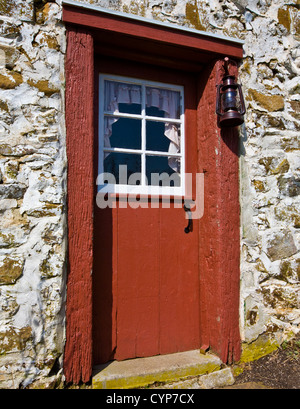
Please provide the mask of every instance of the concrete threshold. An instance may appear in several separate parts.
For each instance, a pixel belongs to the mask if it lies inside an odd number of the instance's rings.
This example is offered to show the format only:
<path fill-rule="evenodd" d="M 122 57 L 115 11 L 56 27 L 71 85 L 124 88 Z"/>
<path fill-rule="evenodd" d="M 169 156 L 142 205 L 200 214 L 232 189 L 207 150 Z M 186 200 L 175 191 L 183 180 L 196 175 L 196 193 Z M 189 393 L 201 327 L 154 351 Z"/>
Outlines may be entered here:
<path fill-rule="evenodd" d="M 114 361 L 95 367 L 92 379 L 92 385 L 93 389 L 132 389 L 142 387 L 146 387 L 156 382 L 170 383 L 186 379 L 191 377 L 208 374 L 221 369 L 222 362 L 218 357 L 211 354 L 201 354 L 199 350 L 176 353 L 167 355 L 160 355 L 151 357 L 130 359 L 123 361 Z"/>

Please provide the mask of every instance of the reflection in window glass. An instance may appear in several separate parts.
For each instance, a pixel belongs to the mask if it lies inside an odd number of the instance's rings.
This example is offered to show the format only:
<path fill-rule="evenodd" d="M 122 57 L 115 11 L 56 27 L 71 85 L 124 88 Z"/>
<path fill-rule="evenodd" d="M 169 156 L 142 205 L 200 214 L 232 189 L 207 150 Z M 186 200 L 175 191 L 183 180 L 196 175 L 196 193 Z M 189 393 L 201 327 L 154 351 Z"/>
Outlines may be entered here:
<path fill-rule="evenodd" d="M 121 112 L 139 114 L 141 113 L 141 86 L 134 84 L 111 81 L 105 80 L 104 83 L 104 110 L 107 112 L 113 112 L 111 113 Z"/>
<path fill-rule="evenodd" d="M 105 117 L 104 124 L 105 129 L 104 134 L 105 134 L 104 143 L 104 148 L 118 148 L 137 149 L 141 149 L 141 120 L 127 118 Z"/>
<path fill-rule="evenodd" d="M 104 172 L 112 174 L 115 178 L 117 184 L 131 184 L 130 180 L 128 180 L 130 176 L 136 173 L 141 173 L 141 156 L 139 155 L 127 153 L 117 153 L 113 152 L 108 154 L 104 160 Z M 134 182 L 133 184 L 138 184 L 138 182 Z"/>
<path fill-rule="evenodd" d="M 157 186 L 180 186 L 180 174 L 176 172 L 171 168 L 169 163 L 170 159 L 166 156 L 152 156 L 148 155 L 146 158 L 146 174 L 148 185 Z M 179 159 L 176 158 L 177 164 L 178 170 L 180 167 Z M 175 158 L 171 158 L 171 160 L 175 159 Z"/>
<path fill-rule="evenodd" d="M 147 134 L 146 143 L 146 149 L 148 150 L 165 152 L 180 153 L 180 129 L 178 125 L 174 124 L 169 124 L 164 122 L 152 121 L 147 120 L 146 125 L 146 136 Z"/>
<path fill-rule="evenodd" d="M 178 119 L 180 118 L 180 93 L 177 91 L 173 91 L 165 89 L 150 87 L 146 87 L 146 114 L 151 116 L 151 107 L 154 107 L 160 111 L 164 111 L 164 116 L 169 118 Z"/>

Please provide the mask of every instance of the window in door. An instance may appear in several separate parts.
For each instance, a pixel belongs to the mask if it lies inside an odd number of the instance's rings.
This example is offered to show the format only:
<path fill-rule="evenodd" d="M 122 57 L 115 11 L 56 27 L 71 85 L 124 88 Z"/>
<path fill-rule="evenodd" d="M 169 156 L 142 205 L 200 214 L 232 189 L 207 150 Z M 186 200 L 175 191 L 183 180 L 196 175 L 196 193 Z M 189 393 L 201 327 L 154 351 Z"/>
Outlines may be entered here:
<path fill-rule="evenodd" d="M 99 95 L 99 173 L 98 184 L 101 191 L 116 193 L 161 194 L 176 195 L 184 195 L 184 97 L 184 91 L 183 86 L 173 85 L 142 80 L 123 77 L 100 74 Z"/>

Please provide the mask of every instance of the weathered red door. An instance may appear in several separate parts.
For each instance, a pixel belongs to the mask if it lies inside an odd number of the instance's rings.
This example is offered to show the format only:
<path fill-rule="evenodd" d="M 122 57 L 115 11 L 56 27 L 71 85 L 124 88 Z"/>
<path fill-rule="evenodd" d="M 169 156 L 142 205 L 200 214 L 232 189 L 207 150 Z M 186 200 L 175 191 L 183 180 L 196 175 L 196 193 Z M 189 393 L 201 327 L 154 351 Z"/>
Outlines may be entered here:
<path fill-rule="evenodd" d="M 193 220 L 193 230 L 187 234 L 184 230 L 188 223 L 183 205 L 184 195 L 180 200 L 170 201 L 170 206 L 165 208 L 163 195 L 158 196 L 156 204 L 151 206 L 150 198 L 145 199 L 143 206 L 132 208 L 126 201 L 127 195 L 118 194 L 114 202 L 114 206 L 101 209 L 95 204 L 94 216 L 95 224 L 93 281 L 93 346 L 94 364 L 103 363 L 113 359 L 120 360 L 171 353 L 199 348 L 200 344 L 199 323 L 199 289 L 198 220 Z M 162 84 L 167 83 L 182 87 L 184 98 L 184 104 L 185 172 L 191 174 L 194 182 L 197 169 L 196 110 L 196 83 L 191 75 L 183 72 L 113 62 L 99 61 L 98 72 L 141 79 Z M 104 94 L 99 90 L 99 103 L 103 105 Z M 95 161 L 103 160 L 100 153 Z"/>

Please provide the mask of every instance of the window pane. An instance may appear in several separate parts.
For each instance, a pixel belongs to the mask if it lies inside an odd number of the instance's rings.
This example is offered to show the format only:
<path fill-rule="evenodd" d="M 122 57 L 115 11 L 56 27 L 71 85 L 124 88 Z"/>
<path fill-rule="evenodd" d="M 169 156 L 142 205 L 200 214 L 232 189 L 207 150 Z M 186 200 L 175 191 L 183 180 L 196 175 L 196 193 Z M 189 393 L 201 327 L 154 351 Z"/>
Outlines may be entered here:
<path fill-rule="evenodd" d="M 137 114 L 141 114 L 141 86 L 133 84 L 106 80 L 104 83 L 104 110 L 107 112 L 119 112 Z"/>
<path fill-rule="evenodd" d="M 141 155 L 122 153 L 117 153 L 113 152 L 105 155 L 107 155 L 104 160 L 104 172 L 113 175 L 116 184 L 140 184 L 141 162 Z M 110 183 L 114 183 L 112 178 L 110 178 Z M 139 175 L 133 175 L 137 173 Z M 131 176 L 131 180 L 129 179 Z"/>
<path fill-rule="evenodd" d="M 165 117 L 165 113 L 164 111 L 159 109 L 159 107 L 147 106 L 146 107 L 146 115 L 149 116 L 159 117 L 163 118 Z"/>
<path fill-rule="evenodd" d="M 146 173 L 148 185 L 161 186 L 180 186 L 180 158 L 169 158 L 166 156 L 152 156 L 148 155 L 146 158 Z"/>
<path fill-rule="evenodd" d="M 141 114 L 141 104 L 131 104 L 119 103 L 119 112 L 123 113 L 136 114 Z"/>
<path fill-rule="evenodd" d="M 105 117 L 104 124 L 105 129 L 104 134 L 104 147 L 107 148 L 113 147 L 118 148 L 137 149 L 141 149 L 141 120 L 127 118 Z"/>
<path fill-rule="evenodd" d="M 180 92 L 176 91 L 172 91 L 160 88 L 152 87 L 146 87 L 146 114 L 156 116 L 162 116 L 174 119 L 180 119 Z M 154 107 L 156 110 L 152 111 Z"/>
<path fill-rule="evenodd" d="M 146 149 L 148 150 L 165 152 L 178 153 L 180 152 L 180 126 L 176 124 L 170 124 L 161 122 L 151 121 L 147 121 L 146 126 Z"/>

